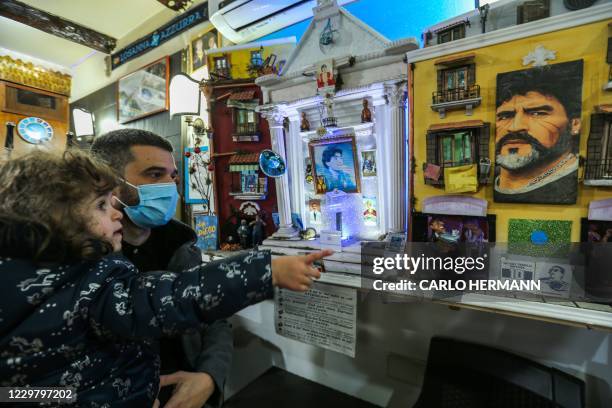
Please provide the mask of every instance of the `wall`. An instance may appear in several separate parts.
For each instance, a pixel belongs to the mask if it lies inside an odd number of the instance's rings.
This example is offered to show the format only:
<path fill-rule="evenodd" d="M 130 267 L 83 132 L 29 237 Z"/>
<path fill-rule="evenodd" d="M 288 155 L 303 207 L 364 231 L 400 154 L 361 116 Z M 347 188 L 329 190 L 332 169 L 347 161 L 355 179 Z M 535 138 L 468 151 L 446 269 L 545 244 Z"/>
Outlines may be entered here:
<path fill-rule="evenodd" d="M 590 126 L 590 116 L 596 105 L 612 102 L 612 94 L 601 89 L 607 81 L 609 67 L 605 62 L 608 37 L 608 21 L 603 21 L 582 26 L 482 48 L 472 51 L 476 53 L 476 84 L 480 85 L 482 101 L 480 106 L 475 108 L 473 116 L 465 116 L 465 109 L 448 112 L 446 118 L 440 119 L 438 113 L 431 110 L 431 93 L 436 90 L 436 67 L 433 62 L 440 57 L 416 63 L 414 73 L 414 154 L 416 171 L 414 175 L 414 195 L 417 199 L 416 210 L 421 211 L 423 198 L 445 194 L 443 189 L 424 184 L 422 166 L 426 159 L 426 135 L 428 127 L 433 124 L 479 119 L 491 123 L 490 157 L 493 162 L 495 113 L 496 73 L 525 69 L 521 59 L 539 45 L 557 52 L 557 59 L 550 63 L 556 63 L 584 59 L 582 115 L 582 127 L 580 139 L 580 155 L 586 158 L 586 148 Z M 493 201 L 493 185 L 484 186 L 472 196 L 489 201 L 489 214 L 497 214 L 497 242 L 507 242 L 508 221 L 512 218 L 524 218 L 550 220 L 573 220 L 571 238 L 573 242 L 580 241 L 580 218 L 586 216 L 589 202 L 596 199 L 609 198 L 612 194 L 610 189 L 585 186 L 579 181 L 578 188 L 578 200 L 575 205 L 567 206 L 497 203 Z M 579 41 L 569 41 L 569 39 L 582 39 Z"/>
<path fill-rule="evenodd" d="M 70 104 L 70 112 L 74 108 L 83 108 L 93 113 L 95 118 L 95 132 L 97 137 L 109 131 L 121 128 L 132 128 L 145 130 L 153 132 L 167 139 L 172 145 L 174 149 L 174 155 L 180 175 L 182 175 L 182 162 L 181 117 L 170 118 L 169 111 L 162 112 L 123 124 L 117 123 L 117 83 L 114 82 Z M 170 56 L 170 78 L 181 71 L 181 51 Z M 70 124 L 71 128 L 73 128 L 73 123 Z"/>

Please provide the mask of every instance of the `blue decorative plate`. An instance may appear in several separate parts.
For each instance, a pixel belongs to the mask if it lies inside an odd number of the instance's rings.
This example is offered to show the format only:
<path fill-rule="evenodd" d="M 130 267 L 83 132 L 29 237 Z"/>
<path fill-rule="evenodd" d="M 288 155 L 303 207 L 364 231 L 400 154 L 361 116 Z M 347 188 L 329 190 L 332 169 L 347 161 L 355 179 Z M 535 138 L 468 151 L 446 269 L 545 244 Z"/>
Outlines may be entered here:
<path fill-rule="evenodd" d="M 284 174 L 286 170 L 286 166 L 284 161 L 278 154 L 271 150 L 267 149 L 261 152 L 259 158 L 259 164 L 260 168 L 264 174 L 270 177 L 279 177 Z"/>
<path fill-rule="evenodd" d="M 53 128 L 45 120 L 35 117 L 29 117 L 21 120 L 18 124 L 18 133 L 25 141 L 34 144 L 39 144 L 51 140 L 53 136 Z"/>

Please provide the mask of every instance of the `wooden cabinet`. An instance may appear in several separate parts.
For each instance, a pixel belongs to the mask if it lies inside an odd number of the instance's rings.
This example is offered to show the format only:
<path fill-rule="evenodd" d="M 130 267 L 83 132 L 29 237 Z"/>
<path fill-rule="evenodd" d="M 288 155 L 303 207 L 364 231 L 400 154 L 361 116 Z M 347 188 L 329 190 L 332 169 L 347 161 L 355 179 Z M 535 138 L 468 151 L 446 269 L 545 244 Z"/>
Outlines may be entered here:
<path fill-rule="evenodd" d="M 66 143 L 66 134 L 69 128 L 69 110 L 68 97 L 63 95 L 53 93 L 26 86 L 0 80 L 0 149 L 4 149 L 6 134 L 6 122 L 14 122 L 17 127 L 20 120 L 32 116 L 42 118 L 52 126 L 54 135 L 49 144 L 48 148 L 58 151 L 64 151 Z M 28 153 L 38 146 L 27 142 L 20 137 L 16 128 L 15 131 L 13 157 Z"/>

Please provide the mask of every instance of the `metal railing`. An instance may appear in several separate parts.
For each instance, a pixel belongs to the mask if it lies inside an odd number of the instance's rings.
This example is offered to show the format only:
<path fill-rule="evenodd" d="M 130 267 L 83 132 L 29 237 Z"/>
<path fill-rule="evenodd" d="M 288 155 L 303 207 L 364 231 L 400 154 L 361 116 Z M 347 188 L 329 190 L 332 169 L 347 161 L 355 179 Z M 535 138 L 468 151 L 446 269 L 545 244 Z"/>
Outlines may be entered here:
<path fill-rule="evenodd" d="M 449 102 L 458 101 L 476 98 L 480 97 L 480 85 L 471 85 L 471 86 L 459 88 L 448 89 L 441 91 L 434 91 L 432 94 L 432 104 L 437 104 Z"/>
<path fill-rule="evenodd" d="M 597 160 L 587 160 L 585 167 L 584 180 L 612 180 L 612 159 L 601 159 Z"/>
<path fill-rule="evenodd" d="M 236 124 L 235 132 L 234 134 L 239 136 L 244 135 L 253 135 L 257 133 L 257 125 L 258 124 L 250 122 L 252 123 L 246 123 Z"/>
<path fill-rule="evenodd" d="M 231 73 L 229 68 L 215 68 L 211 73 L 212 75 L 217 77 L 217 78 L 222 80 L 225 79 L 232 79 L 231 77 Z"/>

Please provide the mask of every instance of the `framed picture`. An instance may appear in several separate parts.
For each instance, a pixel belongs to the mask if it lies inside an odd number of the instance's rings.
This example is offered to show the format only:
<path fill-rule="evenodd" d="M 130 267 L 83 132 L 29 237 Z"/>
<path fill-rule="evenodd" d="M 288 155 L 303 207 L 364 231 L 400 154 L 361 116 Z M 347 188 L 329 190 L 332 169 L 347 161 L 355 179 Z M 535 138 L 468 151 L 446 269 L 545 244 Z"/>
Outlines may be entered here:
<path fill-rule="evenodd" d="M 318 66 L 316 76 L 317 86 L 317 90 L 318 94 L 322 95 L 333 92 L 335 89 L 336 82 L 335 80 L 333 68 L 333 60 L 327 60 L 321 62 Z"/>
<path fill-rule="evenodd" d="M 118 80 L 117 103 L 117 108 L 118 122 L 123 124 L 138 119 L 160 112 L 168 110 L 169 100 L 168 95 L 169 73 L 169 57 L 165 57 L 121 78 Z"/>
<path fill-rule="evenodd" d="M 376 164 L 375 150 L 367 150 L 361 152 L 362 162 L 362 177 L 373 177 L 377 175 Z"/>
<path fill-rule="evenodd" d="M 205 52 L 210 49 L 219 48 L 221 41 L 221 37 L 217 30 L 211 27 L 210 29 L 193 38 L 190 44 L 190 59 L 191 73 L 207 65 L 207 58 Z"/>
<path fill-rule="evenodd" d="M 578 147 L 580 143 L 583 73 L 583 61 L 579 60 L 497 74 L 496 117 L 494 202 L 554 204 L 576 204 L 578 184 Z M 523 112 L 527 113 L 519 129 L 515 129 L 515 121 Z"/>
<path fill-rule="evenodd" d="M 184 189 L 185 203 L 190 204 L 202 204 L 207 210 L 213 187 L 212 181 L 210 184 L 205 183 L 208 177 L 212 178 L 212 174 L 209 174 L 208 169 L 205 163 L 208 159 L 208 146 L 201 146 L 199 155 L 195 153 L 194 148 L 185 148 L 183 157 L 184 161 L 183 165 L 184 171 Z"/>
<path fill-rule="evenodd" d="M 322 194 L 336 190 L 342 191 L 346 193 L 360 193 L 360 180 L 358 170 L 358 164 L 355 140 L 354 136 L 314 140 L 309 143 L 310 157 L 313 164 L 314 182 L 316 194 Z"/>

